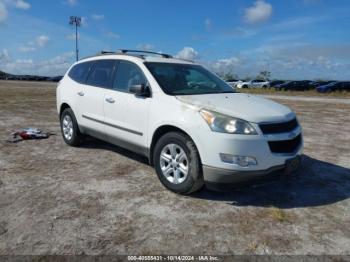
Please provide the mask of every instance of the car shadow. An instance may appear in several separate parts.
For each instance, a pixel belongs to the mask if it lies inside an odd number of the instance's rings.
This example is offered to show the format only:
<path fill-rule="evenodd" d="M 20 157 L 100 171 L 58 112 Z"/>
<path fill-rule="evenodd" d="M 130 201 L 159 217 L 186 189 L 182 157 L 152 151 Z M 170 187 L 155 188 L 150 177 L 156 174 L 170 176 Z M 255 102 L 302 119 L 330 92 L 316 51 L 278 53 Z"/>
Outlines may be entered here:
<path fill-rule="evenodd" d="M 335 203 L 346 199 L 350 197 L 350 169 L 315 159 L 306 155 L 302 155 L 302 164 L 299 170 L 293 175 L 283 177 L 274 181 L 252 186 L 234 189 L 223 192 L 217 192 L 204 189 L 192 195 L 193 197 L 202 199 L 228 202 L 234 206 L 257 206 L 264 207 L 271 206 L 284 209 L 301 207 L 320 206 Z"/>
<path fill-rule="evenodd" d="M 142 155 L 136 153 L 118 146 L 109 143 L 90 136 L 86 136 L 84 143 L 80 146 L 80 148 L 93 149 L 99 149 L 108 150 L 122 155 L 126 157 L 144 164 L 149 165 L 148 159 Z"/>
<path fill-rule="evenodd" d="M 227 202 L 234 206 L 255 206 L 266 207 L 271 206 L 284 209 L 302 207 L 320 206 L 334 203 L 350 198 L 350 169 L 315 159 L 306 155 L 302 155 L 302 165 L 295 174 L 288 176 L 281 174 L 281 178 L 270 182 L 255 184 L 239 188 L 233 188 L 228 191 L 222 192 L 209 190 L 205 188 L 198 192 L 191 194 L 190 197 L 201 199 Z M 91 137 L 87 137 L 81 148 L 109 150 L 149 166 L 147 158 L 128 150 Z"/>

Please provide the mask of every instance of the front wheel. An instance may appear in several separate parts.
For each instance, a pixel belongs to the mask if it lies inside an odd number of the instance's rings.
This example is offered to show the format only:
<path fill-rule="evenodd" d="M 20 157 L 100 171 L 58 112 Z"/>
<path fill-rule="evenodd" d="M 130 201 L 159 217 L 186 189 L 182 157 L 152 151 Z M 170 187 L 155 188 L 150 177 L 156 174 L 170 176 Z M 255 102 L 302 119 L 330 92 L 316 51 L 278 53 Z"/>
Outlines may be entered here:
<path fill-rule="evenodd" d="M 71 146 L 78 146 L 82 143 L 83 137 L 79 130 L 79 127 L 72 109 L 68 108 L 67 108 L 62 112 L 60 120 L 61 128 L 62 135 L 65 142 L 67 144 Z"/>
<path fill-rule="evenodd" d="M 198 151 L 192 140 L 187 136 L 178 132 L 170 132 L 161 137 L 156 144 L 153 156 L 154 165 L 159 179 L 165 187 L 174 192 L 182 194 L 189 194 L 202 188 L 204 184 L 200 159 Z"/>

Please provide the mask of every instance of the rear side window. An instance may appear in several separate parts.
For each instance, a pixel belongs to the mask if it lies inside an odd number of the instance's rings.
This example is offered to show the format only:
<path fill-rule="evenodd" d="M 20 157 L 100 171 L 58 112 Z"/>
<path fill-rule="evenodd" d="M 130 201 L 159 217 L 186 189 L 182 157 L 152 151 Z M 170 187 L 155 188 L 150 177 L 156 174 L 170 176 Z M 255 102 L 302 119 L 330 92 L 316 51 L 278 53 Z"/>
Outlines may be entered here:
<path fill-rule="evenodd" d="M 94 86 L 106 88 L 110 88 L 111 86 L 111 80 L 114 69 L 116 62 L 115 60 L 98 60 L 96 61 L 95 61 L 93 66 L 90 71 L 86 84 Z"/>
<path fill-rule="evenodd" d="M 85 83 L 86 78 L 88 74 L 90 68 L 92 64 L 91 62 L 83 62 L 85 63 L 80 63 L 76 65 L 70 70 L 68 74 L 70 78 L 79 83 Z"/>
<path fill-rule="evenodd" d="M 127 92 L 129 92 L 129 88 L 134 85 L 137 85 L 146 84 L 146 79 L 143 73 L 139 67 L 137 65 L 127 61 L 120 61 L 117 71 L 115 79 L 113 85 L 113 89 L 120 91 Z"/>

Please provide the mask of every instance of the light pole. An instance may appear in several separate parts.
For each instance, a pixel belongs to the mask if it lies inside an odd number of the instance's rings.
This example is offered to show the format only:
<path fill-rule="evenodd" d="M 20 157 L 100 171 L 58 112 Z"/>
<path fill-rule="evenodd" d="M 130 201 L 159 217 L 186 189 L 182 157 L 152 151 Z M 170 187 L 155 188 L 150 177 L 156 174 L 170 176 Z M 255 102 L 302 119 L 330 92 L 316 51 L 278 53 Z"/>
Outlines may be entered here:
<path fill-rule="evenodd" d="M 80 60 L 79 59 L 79 55 L 77 54 L 79 54 L 78 45 L 78 27 L 82 26 L 81 25 L 81 17 L 74 16 L 70 16 L 70 19 L 69 24 L 71 25 L 75 25 L 75 30 L 76 46 L 76 61 Z"/>

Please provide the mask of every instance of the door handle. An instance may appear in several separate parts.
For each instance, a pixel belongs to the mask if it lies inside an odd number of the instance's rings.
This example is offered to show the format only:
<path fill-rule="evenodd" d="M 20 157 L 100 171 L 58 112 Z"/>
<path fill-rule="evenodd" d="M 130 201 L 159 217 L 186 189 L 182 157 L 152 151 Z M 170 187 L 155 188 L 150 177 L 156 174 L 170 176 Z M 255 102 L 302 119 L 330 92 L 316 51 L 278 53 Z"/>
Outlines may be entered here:
<path fill-rule="evenodd" d="M 111 97 L 107 98 L 104 100 L 109 103 L 113 103 L 116 101 Z"/>
<path fill-rule="evenodd" d="M 80 96 L 84 96 L 84 92 L 82 91 L 76 93 Z"/>

